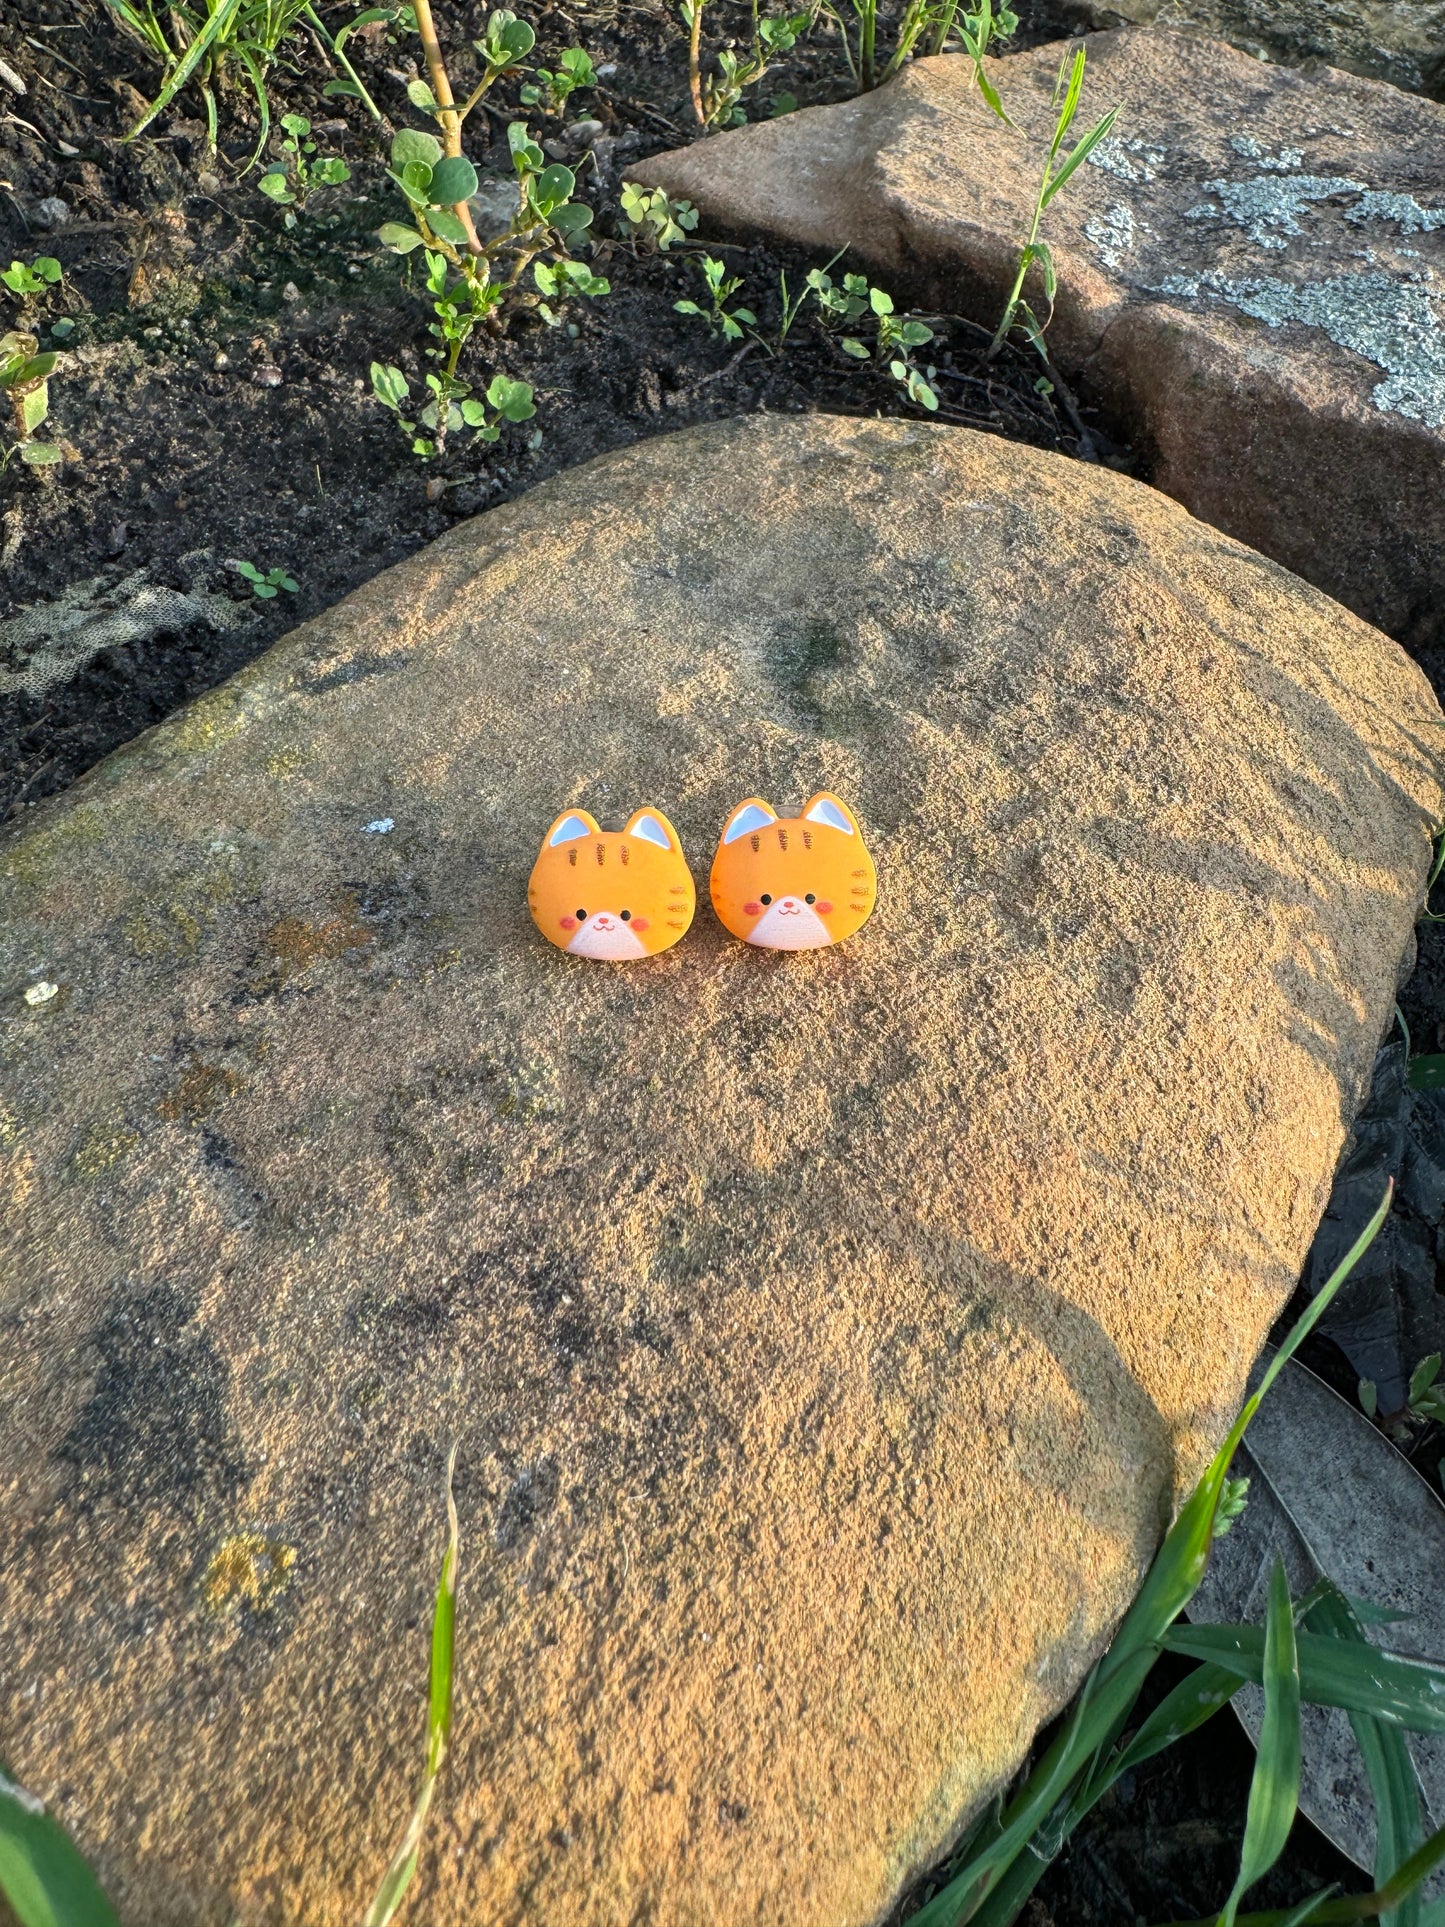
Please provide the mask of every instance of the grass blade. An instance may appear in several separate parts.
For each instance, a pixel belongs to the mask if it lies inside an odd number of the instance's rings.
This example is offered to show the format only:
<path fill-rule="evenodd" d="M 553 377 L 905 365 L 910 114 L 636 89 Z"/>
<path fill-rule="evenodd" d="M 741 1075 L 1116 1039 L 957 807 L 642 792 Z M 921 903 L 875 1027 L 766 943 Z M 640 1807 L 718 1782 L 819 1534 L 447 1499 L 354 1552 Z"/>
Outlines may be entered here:
<path fill-rule="evenodd" d="M 1302 1631 L 1296 1640 L 1302 1697 L 1309 1704 L 1340 1706 L 1418 1732 L 1445 1733 L 1445 1665 L 1384 1653 L 1369 1645 L 1358 1646 L 1327 1636 Z M 1172 1627 L 1162 1639 L 1166 1647 L 1215 1664 L 1257 1684 L 1264 1679 L 1265 1635 L 1259 1626 L 1192 1625 Z"/>
<path fill-rule="evenodd" d="M 1284 1562 L 1277 1560 L 1271 1576 L 1263 1649 L 1262 1667 L 1265 1707 L 1249 1795 L 1239 1874 L 1221 1916 L 1221 1927 L 1234 1927 L 1238 1906 L 1245 1892 L 1273 1866 L 1283 1851 L 1298 1808 L 1302 1748 L 1300 1718 L 1301 1690 L 1292 1604 Z"/>
<path fill-rule="evenodd" d="M 1059 108 L 1050 150 L 1050 161 L 1056 156 L 1076 111 L 1082 87 L 1086 61 L 1086 49 L 1081 45 L 1075 53 L 1067 89 L 1062 104 Z M 1062 79 L 1063 66 L 1061 61 L 1060 79 Z"/>
<path fill-rule="evenodd" d="M 410 1817 L 362 1927 L 388 1927 L 400 1906 L 416 1870 L 421 1841 L 440 1770 L 447 1755 L 452 1719 L 457 1571 L 459 1548 L 458 1523 L 453 1494 L 453 1475 L 457 1448 L 453 1446 L 448 1458 L 445 1485 L 449 1535 L 435 1602 L 432 1635 L 426 1761 L 418 1794 Z"/>
<path fill-rule="evenodd" d="M 1042 194 L 1041 206 L 1046 207 L 1063 187 L 1076 169 L 1108 134 L 1114 125 L 1118 110 L 1117 106 L 1107 111 L 1077 143 L 1057 173 L 1052 175 Z"/>
<path fill-rule="evenodd" d="M 222 0 L 220 4 L 207 20 L 164 83 L 145 113 L 123 138 L 127 142 L 135 139 L 170 102 L 187 82 L 209 50 L 231 25 L 240 9 L 243 0 Z"/>
<path fill-rule="evenodd" d="M 1429 1838 L 1383 1887 L 1364 1895 L 1321 1899 L 1318 1895 L 1310 1902 L 1309 1927 L 1350 1927 L 1351 1923 L 1379 1919 L 1414 1895 L 1445 1859 L 1445 1827 Z M 1296 1918 L 1293 1911 L 1273 1910 L 1236 1916 L 1234 1927 L 1287 1927 Z M 1434 1900 L 1423 1909 L 1423 1927 L 1445 1927 L 1445 1906 Z M 1170 1922 L 1167 1927 L 1217 1927 L 1217 1922 L 1214 1918 Z"/>
<path fill-rule="evenodd" d="M 1215 1665 L 1201 1664 L 1182 1680 L 1151 1713 L 1110 1768 L 1110 1782 L 1138 1766 L 1198 1728 L 1228 1704 L 1244 1683 L 1237 1673 Z"/>
<path fill-rule="evenodd" d="M 1383 1886 L 1419 1846 L 1424 1836 L 1421 1790 L 1410 1750 L 1399 1728 L 1353 1710 L 1348 1716 L 1369 1780 L 1376 1813 L 1377 1835 L 1374 1875 L 1377 1886 Z M 1342 1592 L 1327 1583 L 1304 1617 L 1310 1630 L 1352 1642 L 1356 1647 L 1370 1650 L 1365 1633 Z M 1420 1896 L 1412 1895 L 1400 1908 L 1382 1916 L 1384 1927 L 1422 1927 Z"/>
<path fill-rule="evenodd" d="M 7 1901 L 21 1927 L 89 1927 L 117 1927 L 116 1916 L 86 1861 L 58 1821 L 46 1811 L 42 1803 L 17 1785 L 0 1766 L 0 1894 Z"/>

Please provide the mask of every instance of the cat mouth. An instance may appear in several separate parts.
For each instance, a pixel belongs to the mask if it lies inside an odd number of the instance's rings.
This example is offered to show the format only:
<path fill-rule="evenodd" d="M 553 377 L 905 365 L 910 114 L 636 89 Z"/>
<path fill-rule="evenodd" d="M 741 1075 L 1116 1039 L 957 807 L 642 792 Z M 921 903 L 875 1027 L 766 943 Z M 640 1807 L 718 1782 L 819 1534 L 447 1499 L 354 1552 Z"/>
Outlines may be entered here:
<path fill-rule="evenodd" d="M 756 946 L 784 950 L 798 950 L 825 947 L 833 941 L 832 934 L 813 908 L 796 898 L 786 898 L 772 903 L 750 932 L 747 940 Z"/>
<path fill-rule="evenodd" d="M 604 960 L 630 960 L 648 955 L 644 945 L 631 926 L 608 913 L 594 913 L 578 930 L 566 947 L 569 954 Z"/>

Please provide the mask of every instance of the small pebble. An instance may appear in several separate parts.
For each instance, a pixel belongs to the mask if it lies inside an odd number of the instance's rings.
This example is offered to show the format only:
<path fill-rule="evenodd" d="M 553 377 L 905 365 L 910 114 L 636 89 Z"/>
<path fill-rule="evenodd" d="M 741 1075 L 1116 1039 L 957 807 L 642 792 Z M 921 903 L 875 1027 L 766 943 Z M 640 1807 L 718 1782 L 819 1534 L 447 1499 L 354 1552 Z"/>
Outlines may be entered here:
<path fill-rule="evenodd" d="M 26 988 L 24 995 L 26 1003 L 32 1007 L 38 1007 L 52 1000 L 58 993 L 58 985 L 52 982 L 42 980 Z"/>
<path fill-rule="evenodd" d="M 441 477 L 432 477 L 427 480 L 425 487 L 425 495 L 428 502 L 434 503 L 441 499 L 446 487 L 446 483 Z"/>
<path fill-rule="evenodd" d="M 223 371 L 230 367 L 230 358 L 224 351 L 216 352 L 213 361 L 213 368 L 217 371 Z"/>
<path fill-rule="evenodd" d="M 283 300 L 289 303 L 297 302 L 300 298 L 300 292 L 295 282 L 289 281 L 284 284 L 282 292 Z"/>
<path fill-rule="evenodd" d="M 213 172 L 202 170 L 197 177 L 198 184 L 203 191 L 209 193 L 214 193 L 219 190 L 221 183 L 220 178 Z"/>
<path fill-rule="evenodd" d="M 159 340 L 162 335 L 162 329 L 158 326 L 152 326 L 142 330 L 143 338 L 150 340 Z"/>
<path fill-rule="evenodd" d="M 77 157 L 81 150 L 62 139 L 57 139 L 56 146 L 62 157 L 71 158 Z"/>
<path fill-rule="evenodd" d="M 583 119 L 574 123 L 566 129 L 564 137 L 569 146 L 575 149 L 588 145 L 605 132 L 604 123 L 595 119 Z"/>
<path fill-rule="evenodd" d="M 389 833 L 394 827 L 394 819 L 390 817 L 384 817 L 372 821 L 364 826 L 363 833 L 384 835 Z"/>
<path fill-rule="evenodd" d="M 617 72 L 617 62 L 609 61 L 597 66 L 596 71 L 599 78 L 609 78 Z"/>
<path fill-rule="evenodd" d="M 32 211 L 32 219 L 35 225 L 45 229 L 56 229 L 64 226 L 70 221 L 71 211 L 69 204 L 58 196 L 48 196 L 39 201 Z"/>
<path fill-rule="evenodd" d="M 272 364 L 262 364 L 253 370 L 251 380 L 254 385 L 270 388 L 278 387 L 282 381 L 281 370 Z"/>

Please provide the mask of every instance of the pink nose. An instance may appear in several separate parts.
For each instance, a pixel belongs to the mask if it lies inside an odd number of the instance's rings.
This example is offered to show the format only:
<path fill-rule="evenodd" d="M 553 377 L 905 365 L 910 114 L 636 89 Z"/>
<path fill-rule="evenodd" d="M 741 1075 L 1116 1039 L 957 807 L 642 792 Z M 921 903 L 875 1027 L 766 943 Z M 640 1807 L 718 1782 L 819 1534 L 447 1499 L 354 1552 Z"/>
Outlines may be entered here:
<path fill-rule="evenodd" d="M 798 914 L 800 907 L 797 900 L 789 897 L 782 900 L 779 906 L 781 914 Z"/>

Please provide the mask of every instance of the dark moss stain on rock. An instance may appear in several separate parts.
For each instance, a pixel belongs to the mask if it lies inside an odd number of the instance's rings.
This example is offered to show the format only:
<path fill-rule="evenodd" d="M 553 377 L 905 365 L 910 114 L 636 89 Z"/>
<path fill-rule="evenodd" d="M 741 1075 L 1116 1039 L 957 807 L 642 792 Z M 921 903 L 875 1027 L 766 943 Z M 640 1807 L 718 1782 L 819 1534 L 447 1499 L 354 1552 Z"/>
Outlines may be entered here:
<path fill-rule="evenodd" d="M 168 1121 L 197 1125 L 212 1115 L 240 1086 L 241 1080 L 237 1074 L 222 1066 L 206 1063 L 194 1055 L 175 1088 L 156 1105 L 157 1114 Z"/>
<path fill-rule="evenodd" d="M 248 1479 L 240 1445 L 227 1409 L 230 1368 L 193 1322 L 196 1307 L 169 1284 L 157 1283 L 127 1290 L 91 1337 L 99 1358 L 93 1390 L 56 1456 L 74 1468 L 83 1507 L 105 1498 L 125 1506 L 151 1502 L 188 1514 L 209 1502 L 232 1499 Z"/>
<path fill-rule="evenodd" d="M 265 933 L 263 942 L 274 962 L 277 977 L 282 985 L 293 977 L 302 975 L 319 962 L 336 959 L 351 950 L 363 948 L 372 942 L 374 933 L 361 918 L 354 900 L 348 900 L 340 905 L 335 915 L 319 923 L 297 916 L 280 917 Z"/>
<path fill-rule="evenodd" d="M 845 643 L 837 628 L 824 618 L 780 622 L 763 644 L 763 667 L 770 681 L 786 698 L 798 718 L 817 732 L 823 729 L 824 706 L 816 685 L 819 679 L 837 667 L 844 658 Z"/>
<path fill-rule="evenodd" d="M 362 653 L 318 674 L 302 679 L 300 687 L 307 695 L 317 695 L 379 675 L 394 673 L 406 667 L 409 658 L 403 653 L 384 656 Z"/>

